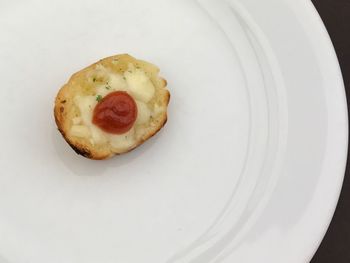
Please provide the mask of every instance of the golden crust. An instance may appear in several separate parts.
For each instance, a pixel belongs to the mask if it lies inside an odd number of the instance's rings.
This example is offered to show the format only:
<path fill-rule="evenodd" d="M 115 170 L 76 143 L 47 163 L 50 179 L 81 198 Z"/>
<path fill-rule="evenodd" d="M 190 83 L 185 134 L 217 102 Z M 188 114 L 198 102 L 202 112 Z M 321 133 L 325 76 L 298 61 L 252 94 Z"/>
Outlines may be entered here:
<path fill-rule="evenodd" d="M 167 121 L 167 108 L 170 98 L 170 93 L 166 88 L 167 84 L 166 80 L 158 76 L 159 70 L 156 66 L 144 61 L 138 60 L 127 54 L 123 54 L 105 58 L 72 75 L 68 82 L 60 89 L 55 99 L 54 114 L 55 119 L 58 129 L 64 138 L 76 153 L 88 158 L 96 160 L 106 159 L 116 155 L 131 151 L 154 135 L 164 126 Z M 86 81 L 88 74 L 98 65 L 109 66 L 115 73 L 122 73 L 127 70 L 127 65 L 131 63 L 146 72 L 156 89 L 155 99 L 157 104 L 163 107 L 165 110 L 152 119 L 150 123 L 145 127 L 146 131 L 143 136 L 137 139 L 133 147 L 125 150 L 117 151 L 108 145 L 94 145 L 86 138 L 78 138 L 70 135 L 69 131 L 72 125 L 72 118 L 79 116 L 79 112 L 74 104 L 74 99 L 77 95 L 82 93 L 83 86 L 88 84 Z M 112 62 L 119 61 L 115 67 Z"/>

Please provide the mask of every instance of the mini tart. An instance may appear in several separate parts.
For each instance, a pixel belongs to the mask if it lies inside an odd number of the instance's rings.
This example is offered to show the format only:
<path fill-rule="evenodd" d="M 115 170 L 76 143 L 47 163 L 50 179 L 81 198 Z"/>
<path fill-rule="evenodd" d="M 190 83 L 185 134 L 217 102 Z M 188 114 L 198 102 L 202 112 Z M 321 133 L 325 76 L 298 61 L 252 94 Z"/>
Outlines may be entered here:
<path fill-rule="evenodd" d="M 59 131 L 70 146 L 79 154 L 91 159 L 99 160 L 109 158 L 115 155 L 125 153 L 135 148 L 154 135 L 163 127 L 167 120 L 167 108 L 170 98 L 170 94 L 166 87 L 167 84 L 166 80 L 158 76 L 159 68 L 152 64 L 141 60 L 138 60 L 127 54 L 123 54 L 105 58 L 94 64 L 72 75 L 68 82 L 59 91 L 55 101 L 54 114 L 56 123 Z M 122 91 L 127 93 L 135 100 L 137 107 L 137 118 L 131 129 L 122 134 L 112 134 L 104 131 L 97 126 L 92 121 L 94 109 L 99 101 L 109 94 L 117 91 Z"/>

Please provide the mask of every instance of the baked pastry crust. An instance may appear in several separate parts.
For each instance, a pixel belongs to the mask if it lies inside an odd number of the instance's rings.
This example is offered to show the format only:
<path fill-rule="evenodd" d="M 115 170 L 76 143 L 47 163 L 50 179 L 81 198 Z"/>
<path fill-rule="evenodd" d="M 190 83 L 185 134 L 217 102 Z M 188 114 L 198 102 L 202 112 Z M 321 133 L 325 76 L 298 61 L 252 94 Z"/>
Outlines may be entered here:
<path fill-rule="evenodd" d="M 105 58 L 91 65 L 72 75 L 68 82 L 60 89 L 55 100 L 54 113 L 55 120 L 59 131 L 67 142 L 73 149 L 77 153 L 91 159 L 100 160 L 130 151 L 140 145 L 159 131 L 165 124 L 167 120 L 167 108 L 170 98 L 170 93 L 166 88 L 167 84 L 166 80 L 158 76 L 159 72 L 159 68 L 152 64 L 135 58 L 127 54 L 123 54 Z M 123 76 L 133 70 L 138 70 L 144 72 L 154 86 L 154 94 L 151 100 L 146 103 L 148 109 L 152 112 L 147 122 L 140 124 L 135 124 L 133 131 L 133 138 L 131 144 L 129 141 L 127 147 L 120 147 L 115 143 L 112 145 L 109 140 L 97 143 L 89 136 L 77 136 L 72 132 L 72 128 L 75 124 L 75 120 L 80 119 L 82 114 L 76 102 L 76 97 L 93 96 L 99 96 L 97 87 L 108 82 L 109 74 L 116 74 Z M 142 107 L 137 109 L 142 112 Z"/>

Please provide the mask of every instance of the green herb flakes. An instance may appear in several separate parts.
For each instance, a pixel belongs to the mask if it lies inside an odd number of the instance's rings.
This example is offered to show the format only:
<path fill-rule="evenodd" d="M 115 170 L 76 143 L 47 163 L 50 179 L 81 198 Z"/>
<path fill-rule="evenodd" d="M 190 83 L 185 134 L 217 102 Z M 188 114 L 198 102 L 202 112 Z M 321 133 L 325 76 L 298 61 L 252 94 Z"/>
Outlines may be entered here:
<path fill-rule="evenodd" d="M 100 102 L 102 100 L 102 96 L 101 95 L 97 95 L 96 97 L 96 101 Z"/>

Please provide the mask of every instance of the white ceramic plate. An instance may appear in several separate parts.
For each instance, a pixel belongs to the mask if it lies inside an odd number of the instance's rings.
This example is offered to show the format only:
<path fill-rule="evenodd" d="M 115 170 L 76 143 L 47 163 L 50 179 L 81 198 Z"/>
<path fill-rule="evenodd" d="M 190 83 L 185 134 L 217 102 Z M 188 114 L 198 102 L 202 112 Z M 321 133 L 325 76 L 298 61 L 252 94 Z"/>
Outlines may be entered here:
<path fill-rule="evenodd" d="M 342 79 L 333 48 L 321 21 L 311 3 L 306 0 L 168 0 L 39 1 L 2 1 L 0 5 L 0 70 L 1 74 L 0 135 L 2 140 L 0 158 L 0 263 L 182 263 L 257 262 L 282 263 L 308 262 L 321 241 L 333 214 L 342 182 L 346 158 L 347 140 L 347 113 Z M 57 132 L 53 116 L 53 101 L 57 91 L 71 74 L 103 57 L 125 52 L 160 65 L 162 75 L 167 79 L 172 96 L 168 123 L 161 133 L 131 153 L 106 161 L 92 161 L 76 155 Z"/>

